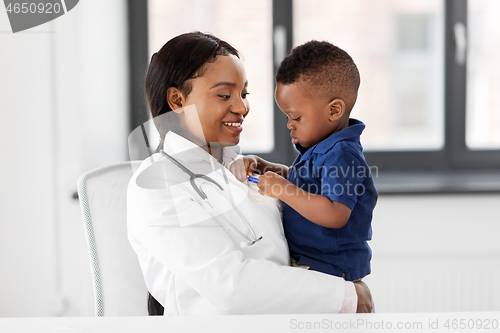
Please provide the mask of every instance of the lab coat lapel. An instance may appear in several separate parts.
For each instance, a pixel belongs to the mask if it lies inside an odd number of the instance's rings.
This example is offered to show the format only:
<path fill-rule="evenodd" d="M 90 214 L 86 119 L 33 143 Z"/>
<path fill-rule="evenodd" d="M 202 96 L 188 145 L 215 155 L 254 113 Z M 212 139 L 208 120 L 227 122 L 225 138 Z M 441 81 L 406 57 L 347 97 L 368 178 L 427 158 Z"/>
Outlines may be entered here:
<path fill-rule="evenodd" d="M 200 178 L 196 179 L 196 184 L 206 193 L 209 198 L 210 202 L 218 211 L 214 210 L 196 194 L 189 180 L 170 186 L 173 202 L 176 207 L 182 206 L 182 201 L 187 190 L 192 193 L 194 198 L 215 218 L 221 213 L 230 214 L 233 209 L 230 202 L 231 200 L 236 205 L 240 204 L 246 199 L 248 199 L 248 187 L 237 180 L 234 175 L 203 149 L 185 138 L 173 132 L 168 132 L 165 138 L 163 149 L 181 163 L 193 172 L 197 174 L 203 174 L 213 179 L 224 189 L 223 193 L 214 185 L 208 184 L 208 181 Z M 186 216 L 186 218 L 179 218 L 179 224 L 183 227 L 206 221 L 206 216 L 199 215 L 197 219 L 196 216 Z M 223 147 L 223 161 L 224 165 L 228 164 L 238 157 L 235 147 Z"/>

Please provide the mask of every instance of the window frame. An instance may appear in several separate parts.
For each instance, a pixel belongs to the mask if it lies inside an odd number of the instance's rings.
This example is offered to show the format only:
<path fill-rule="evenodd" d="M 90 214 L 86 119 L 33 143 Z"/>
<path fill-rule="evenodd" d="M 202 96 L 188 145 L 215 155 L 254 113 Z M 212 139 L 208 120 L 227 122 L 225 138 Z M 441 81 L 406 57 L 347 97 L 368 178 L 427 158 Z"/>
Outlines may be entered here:
<path fill-rule="evenodd" d="M 440 150 L 378 151 L 365 151 L 365 156 L 369 165 L 377 168 L 379 173 L 410 172 L 435 172 L 439 173 L 489 170 L 492 171 L 500 169 L 500 149 L 470 150 L 466 144 L 466 78 L 467 64 L 461 65 L 455 61 L 456 44 L 454 37 L 454 24 L 461 22 L 467 27 L 467 0 L 445 0 L 445 49 L 444 68 L 445 72 L 444 105 L 444 147 Z M 129 17 L 130 89 L 130 125 L 132 130 L 147 120 L 148 116 L 143 90 L 143 80 L 148 62 L 148 32 L 147 1 L 128 0 Z M 286 127 L 282 113 L 274 101 L 274 151 L 258 155 L 269 160 L 290 165 L 298 154 L 290 141 L 289 131 Z M 293 45 L 293 0 L 273 0 L 272 10 L 273 34 L 278 27 L 286 30 L 286 43 L 285 48 L 288 55 Z M 277 46 L 273 35 L 273 74 L 277 69 Z M 273 87 L 275 89 L 274 77 L 272 77 Z"/>
<path fill-rule="evenodd" d="M 463 66 L 456 63 L 455 58 L 456 44 L 455 44 L 453 28 L 454 24 L 461 22 L 465 25 L 467 32 L 467 0 L 446 0 L 446 53 L 445 100 L 445 124 L 450 123 L 446 130 L 445 143 L 449 150 L 449 168 L 454 169 L 496 169 L 500 168 L 500 149 L 470 150 L 466 144 L 466 127 L 467 63 Z"/>
<path fill-rule="evenodd" d="M 365 151 L 365 157 L 370 165 L 377 166 L 380 172 L 443 172 L 491 170 L 500 168 L 500 150 L 496 149 L 474 150 L 469 149 L 466 144 L 466 109 L 467 63 L 461 65 L 456 62 L 456 46 L 454 34 L 454 24 L 463 23 L 467 30 L 467 0 L 445 0 L 445 57 L 444 62 L 445 66 L 444 113 L 444 146 L 441 150 L 431 151 Z"/>
<path fill-rule="evenodd" d="M 148 110 L 144 90 L 144 81 L 147 68 L 149 64 L 148 45 L 148 6 L 146 1 L 127 0 L 128 22 L 128 31 L 129 77 L 129 126 L 130 132 L 149 120 Z"/>

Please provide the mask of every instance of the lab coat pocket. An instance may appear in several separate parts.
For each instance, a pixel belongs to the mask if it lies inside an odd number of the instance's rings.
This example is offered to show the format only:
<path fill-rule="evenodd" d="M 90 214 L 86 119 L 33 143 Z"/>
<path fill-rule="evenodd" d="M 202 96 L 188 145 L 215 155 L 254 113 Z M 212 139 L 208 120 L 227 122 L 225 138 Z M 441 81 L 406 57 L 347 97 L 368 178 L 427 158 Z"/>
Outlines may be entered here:
<path fill-rule="evenodd" d="M 187 191 L 185 187 L 191 185 L 180 184 L 169 187 L 172 195 L 172 204 L 177 216 L 178 222 L 181 227 L 185 227 L 197 224 L 205 226 L 215 226 L 218 224 L 213 219 L 202 199 L 194 191 Z"/>
<path fill-rule="evenodd" d="M 139 219 L 146 221 L 148 226 L 183 227 L 194 225 L 205 226 L 217 226 L 217 224 L 202 204 L 196 200 L 196 194 L 189 191 L 185 184 L 179 184 L 168 187 L 166 190 L 161 190 L 149 191 L 149 196 L 140 203 L 141 208 L 140 210 L 144 216 Z"/>

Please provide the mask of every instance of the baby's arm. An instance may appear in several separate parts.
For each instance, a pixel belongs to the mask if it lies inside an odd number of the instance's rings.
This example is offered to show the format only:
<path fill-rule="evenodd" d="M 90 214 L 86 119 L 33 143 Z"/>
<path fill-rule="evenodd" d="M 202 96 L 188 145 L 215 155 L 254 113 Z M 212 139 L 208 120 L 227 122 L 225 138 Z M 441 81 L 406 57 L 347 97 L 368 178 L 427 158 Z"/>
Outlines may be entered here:
<path fill-rule="evenodd" d="M 290 182 L 276 173 L 271 172 L 267 172 L 261 176 L 257 185 L 260 189 L 260 193 L 275 198 L 280 199 L 304 217 L 314 223 L 327 228 L 342 228 L 347 222 L 351 213 L 351 209 L 347 206 L 341 203 L 333 201 L 322 195 L 309 193 Z"/>
<path fill-rule="evenodd" d="M 288 166 L 282 164 L 269 162 L 256 155 L 247 155 L 237 159 L 228 166 L 228 168 L 240 181 L 245 181 L 248 175 L 255 173 L 259 174 L 263 174 L 268 171 L 271 171 L 280 175 L 285 178 L 287 177 L 289 168 Z"/>

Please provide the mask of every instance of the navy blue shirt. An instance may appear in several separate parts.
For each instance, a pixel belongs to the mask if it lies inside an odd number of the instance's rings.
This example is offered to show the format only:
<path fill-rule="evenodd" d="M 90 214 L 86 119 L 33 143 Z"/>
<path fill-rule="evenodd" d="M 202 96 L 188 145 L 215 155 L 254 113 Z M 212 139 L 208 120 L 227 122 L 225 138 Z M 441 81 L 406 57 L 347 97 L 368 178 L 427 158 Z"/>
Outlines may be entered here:
<path fill-rule="evenodd" d="M 372 214 L 378 195 L 374 185 L 370 170 L 364 158 L 360 141 L 360 136 L 365 126 L 360 120 L 350 119 L 348 127 L 333 134 L 309 149 L 296 145 L 299 154 L 289 171 L 288 180 L 299 187 L 311 193 L 324 195 L 331 200 L 347 205 L 352 211 L 349 219 L 344 227 L 337 229 L 322 227 L 306 219 L 289 206 L 283 202 L 283 223 L 291 255 L 295 260 L 297 264 L 305 264 L 315 270 L 340 277 L 344 276 L 349 282 L 362 278 L 370 273 L 371 250 L 367 242 L 372 236 L 371 222 Z"/>

